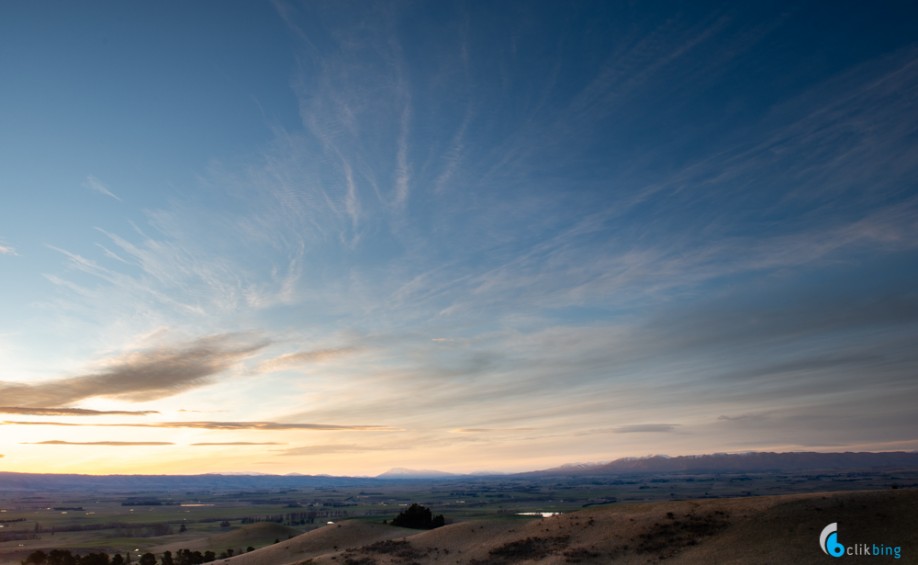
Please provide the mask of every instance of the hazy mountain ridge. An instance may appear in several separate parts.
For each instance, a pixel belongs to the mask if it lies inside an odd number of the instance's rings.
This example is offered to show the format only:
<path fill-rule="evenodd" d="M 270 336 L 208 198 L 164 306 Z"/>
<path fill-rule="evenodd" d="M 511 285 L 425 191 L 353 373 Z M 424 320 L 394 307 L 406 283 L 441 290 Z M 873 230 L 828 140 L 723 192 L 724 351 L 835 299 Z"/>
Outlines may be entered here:
<path fill-rule="evenodd" d="M 568 465 L 524 474 L 526 475 L 581 474 L 654 473 L 704 472 L 804 471 L 809 470 L 853 470 L 918 466 L 918 452 L 851 452 L 831 453 L 809 452 L 750 452 L 737 454 L 718 453 L 714 454 L 679 456 L 656 455 L 638 458 L 623 458 L 606 463 L 577 466 Z"/>
<path fill-rule="evenodd" d="M 376 477 L 359 477 L 291 474 L 283 475 L 212 474 L 194 475 L 111 475 L 43 474 L 0 472 L 0 489 L 11 491 L 54 491 L 80 489 L 113 491 L 242 490 L 374 485 L 391 479 L 420 480 L 464 480 L 487 479 L 488 475 L 466 475 L 437 471 L 394 468 Z M 590 464 L 570 464 L 559 467 L 523 473 L 492 475 L 503 479 L 582 475 L 605 475 L 645 473 L 723 473 L 780 471 L 854 471 L 861 470 L 918 468 L 918 452 L 850 452 L 838 453 L 792 452 L 786 453 L 753 452 L 738 454 L 714 454 L 672 457 L 660 455 L 638 458 L 623 458 L 606 463 Z"/>
<path fill-rule="evenodd" d="M 399 468 L 393 468 L 383 473 L 376 476 L 376 478 L 383 479 L 415 479 L 438 478 L 464 476 L 459 474 L 435 470 L 419 470 L 397 467 Z"/>

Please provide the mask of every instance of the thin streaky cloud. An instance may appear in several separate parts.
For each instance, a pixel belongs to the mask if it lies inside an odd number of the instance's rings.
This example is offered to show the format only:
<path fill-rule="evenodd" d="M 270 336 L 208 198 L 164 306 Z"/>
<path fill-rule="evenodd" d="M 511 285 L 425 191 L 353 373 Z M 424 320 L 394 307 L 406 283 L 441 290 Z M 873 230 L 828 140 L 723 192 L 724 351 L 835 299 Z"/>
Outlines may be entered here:
<path fill-rule="evenodd" d="M 672 424 L 638 424 L 634 425 L 627 425 L 614 428 L 614 432 L 619 433 L 663 433 L 675 431 L 678 427 L 678 425 Z"/>
<path fill-rule="evenodd" d="M 342 161 L 342 166 L 346 184 L 345 210 L 351 221 L 351 228 L 356 231 L 359 222 L 360 210 L 360 202 L 358 196 L 352 168 L 346 161 Z"/>
<path fill-rule="evenodd" d="M 110 446 L 114 447 L 137 446 L 159 446 L 176 445 L 171 442 L 135 442 L 113 441 L 78 442 L 59 440 L 49 440 L 38 442 L 25 442 L 20 445 L 63 445 L 86 446 Z"/>
<path fill-rule="evenodd" d="M 537 430 L 535 428 L 518 427 L 520 428 L 458 428 L 451 430 L 453 433 L 468 434 L 481 434 L 507 432 L 528 432 Z"/>
<path fill-rule="evenodd" d="M 34 421 L 18 421 L 7 420 L 0 422 L 0 425 L 5 425 L 16 426 L 20 425 L 27 426 L 48 426 L 71 427 L 82 427 L 86 426 L 97 427 L 105 427 L 107 424 L 85 424 L 66 422 Z"/>
<path fill-rule="evenodd" d="M 284 443 L 278 442 L 252 442 L 238 441 L 236 442 L 200 442 L 190 444 L 193 446 L 269 446 L 284 445 Z"/>
<path fill-rule="evenodd" d="M 222 430 L 306 430 L 329 431 L 392 431 L 391 427 L 374 425 L 348 425 L 301 423 L 257 422 L 225 422 L 204 421 L 200 422 L 168 422 L 157 424 L 146 425 L 142 427 L 187 428 Z"/>
<path fill-rule="evenodd" d="M 273 359 L 266 360 L 258 365 L 258 372 L 270 372 L 289 368 L 307 364 L 327 362 L 336 359 L 352 355 L 360 351 L 360 347 L 340 347 L 338 348 L 330 348 L 310 350 L 286 354 L 280 356 Z"/>
<path fill-rule="evenodd" d="M 114 199 L 120 202 L 123 200 L 111 191 L 101 180 L 94 176 L 91 175 L 86 177 L 83 186 L 95 192 Z"/>
<path fill-rule="evenodd" d="M 467 111 L 463 120 L 458 130 L 453 137 L 449 150 L 443 156 L 443 166 L 434 183 L 434 192 L 438 194 L 442 193 L 449 184 L 455 174 L 461 163 L 465 152 L 465 140 L 466 132 L 471 121 L 471 111 Z"/>
<path fill-rule="evenodd" d="M 57 285 L 68 289 L 92 303 L 92 311 L 98 310 L 100 304 L 105 304 L 111 301 L 114 293 L 127 294 L 127 300 L 123 306 L 139 304 L 143 305 L 151 303 L 157 307 L 168 306 L 183 314 L 200 316 L 206 314 L 206 310 L 199 304 L 177 300 L 168 290 L 170 286 L 179 286 L 178 279 L 183 275 L 188 275 L 187 271 L 177 269 L 184 263 L 188 263 L 188 259 L 180 254 L 169 253 L 168 247 L 152 242 L 160 250 L 165 249 L 168 256 L 152 254 L 154 259 L 163 265 L 168 264 L 171 260 L 172 274 L 167 274 L 168 269 L 158 270 L 153 269 L 141 259 L 135 263 L 150 277 L 135 277 L 103 266 L 96 262 L 53 245 L 46 246 L 64 255 L 69 259 L 69 266 L 94 277 L 107 284 L 93 289 L 75 284 L 68 280 L 55 275 L 46 274 L 45 278 Z M 219 289 L 211 289 L 216 302 L 221 302 Z M 119 247 L 123 240 L 118 240 Z M 128 251 L 127 245 L 123 250 Z"/>
<path fill-rule="evenodd" d="M 398 447 L 374 445 L 337 444 L 331 445 L 320 445 L 296 447 L 279 452 L 279 456 L 292 456 L 315 455 L 346 453 L 377 452 L 384 451 L 391 451 L 399 449 Z"/>
<path fill-rule="evenodd" d="M 309 53 L 315 57 L 318 50 L 312 42 L 309 37 L 296 20 L 295 8 L 290 3 L 283 0 L 273 0 L 272 4 L 277 12 L 281 17 L 286 25 L 309 49 Z"/>
<path fill-rule="evenodd" d="M 15 249 L 11 246 L 1 243 L 0 244 L 0 255 L 4 255 L 17 256 L 18 254 Z"/>
<path fill-rule="evenodd" d="M 396 176 L 395 180 L 396 188 L 396 204 L 400 206 L 404 205 L 409 196 L 411 176 L 411 171 L 408 159 L 409 147 L 409 142 L 408 138 L 411 122 L 411 106 L 410 95 L 405 94 L 406 98 L 400 119 L 398 143 L 396 162 Z"/>
<path fill-rule="evenodd" d="M 136 423 L 76 423 L 45 421 L 8 421 L 2 421 L 2 425 L 93 427 L 177 428 L 220 430 L 265 430 L 269 431 L 288 430 L 343 431 L 398 431 L 392 427 L 377 425 L 347 425 L 304 423 L 254 422 L 221 422 L 215 421 L 165 422 L 144 424 Z"/>
<path fill-rule="evenodd" d="M 109 258 L 124 264 L 129 264 L 128 261 L 123 258 L 103 245 L 97 243 L 96 245 L 102 250 L 104 255 Z"/>
<path fill-rule="evenodd" d="M 157 414 L 160 412 L 151 410 L 137 411 L 129 411 L 115 410 L 105 411 L 75 408 L 52 408 L 32 407 L 10 406 L 0 407 L 0 413 L 5 414 L 31 415 L 38 416 L 106 416 L 110 415 L 125 416 L 141 416 Z"/>

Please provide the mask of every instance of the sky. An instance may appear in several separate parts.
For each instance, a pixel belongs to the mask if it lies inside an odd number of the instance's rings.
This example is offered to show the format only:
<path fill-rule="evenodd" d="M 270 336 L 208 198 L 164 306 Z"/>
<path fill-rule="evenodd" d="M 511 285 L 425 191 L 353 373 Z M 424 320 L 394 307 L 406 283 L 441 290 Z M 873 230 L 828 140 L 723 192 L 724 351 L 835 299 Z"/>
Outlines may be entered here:
<path fill-rule="evenodd" d="M 885 451 L 918 449 L 918 12 L 914 2 L 686 3 L 646 2 L 240 2 L 65 2 L 12 0 L 0 8 L 0 472 L 177 473 L 231 472 L 372 475 L 397 467 L 457 472 L 518 471 L 625 457 L 756 451 Z"/>

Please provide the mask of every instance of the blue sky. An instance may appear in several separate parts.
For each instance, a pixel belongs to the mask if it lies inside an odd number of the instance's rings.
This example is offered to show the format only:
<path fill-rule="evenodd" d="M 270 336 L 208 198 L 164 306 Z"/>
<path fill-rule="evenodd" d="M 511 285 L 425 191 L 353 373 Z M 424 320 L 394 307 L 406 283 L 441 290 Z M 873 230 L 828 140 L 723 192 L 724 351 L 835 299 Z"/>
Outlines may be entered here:
<path fill-rule="evenodd" d="M 118 3 L 8 2 L 0 6 L 0 191 L 0 422 L 0 471 L 148 472 L 151 453 L 165 472 L 239 471 L 368 474 L 398 466 L 459 471 L 527 469 L 628 456 L 769 450 L 917 450 L 918 237 L 918 15 L 909 3 L 675 4 L 483 2 L 277 2 Z"/>

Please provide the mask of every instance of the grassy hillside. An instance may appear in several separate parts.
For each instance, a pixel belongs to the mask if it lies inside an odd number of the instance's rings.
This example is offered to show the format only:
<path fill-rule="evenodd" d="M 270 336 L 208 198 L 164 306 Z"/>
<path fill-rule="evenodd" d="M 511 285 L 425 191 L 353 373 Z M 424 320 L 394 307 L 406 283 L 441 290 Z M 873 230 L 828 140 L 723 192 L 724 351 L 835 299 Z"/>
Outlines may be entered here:
<path fill-rule="evenodd" d="M 514 563 L 613 563 L 633 564 L 664 561 L 675 564 L 739 563 L 814 563 L 826 560 L 819 547 L 819 533 L 827 523 L 838 522 L 841 543 L 865 542 L 898 545 L 902 547 L 901 563 L 918 562 L 918 489 L 777 496 L 610 505 L 542 519 L 489 519 L 451 524 L 437 530 L 418 532 L 353 521 L 322 528 L 285 542 L 228 560 L 228 565 L 333 564 L 380 565 L 414 563 L 444 563 L 476 565 Z M 875 558 L 845 558 L 845 563 L 878 562 Z"/>

